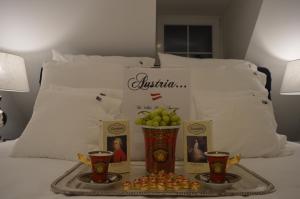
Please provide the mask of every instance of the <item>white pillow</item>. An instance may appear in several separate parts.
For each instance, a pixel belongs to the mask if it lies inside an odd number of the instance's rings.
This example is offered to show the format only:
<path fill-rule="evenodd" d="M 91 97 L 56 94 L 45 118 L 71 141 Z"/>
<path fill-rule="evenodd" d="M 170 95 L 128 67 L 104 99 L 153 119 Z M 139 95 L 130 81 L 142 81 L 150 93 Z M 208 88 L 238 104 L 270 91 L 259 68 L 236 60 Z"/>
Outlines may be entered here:
<path fill-rule="evenodd" d="M 121 113 L 121 109 L 120 109 L 123 97 L 123 90 L 116 89 L 100 88 L 95 89 L 87 88 L 81 89 L 68 87 L 52 86 L 49 88 L 54 89 L 60 91 L 79 92 L 83 94 L 87 94 L 88 95 L 92 93 L 94 95 L 98 94 L 97 95 L 94 99 L 98 100 L 101 105 L 101 106 L 107 114 L 112 115 L 116 117 L 120 117 Z"/>
<path fill-rule="evenodd" d="M 121 65 L 108 63 L 104 64 L 95 63 L 91 64 L 81 63 L 71 63 L 56 62 L 53 61 L 43 64 L 43 73 L 41 85 L 42 89 L 48 88 L 52 85 L 69 87 L 82 88 L 103 88 L 123 89 L 124 79 L 124 73 L 125 67 Z"/>
<path fill-rule="evenodd" d="M 121 113 L 121 111 L 120 109 L 122 101 L 119 99 L 107 96 L 101 96 L 100 101 L 101 105 L 105 112 L 109 114 L 109 115 L 113 115 L 117 117 L 120 117 Z"/>
<path fill-rule="evenodd" d="M 101 106 L 101 107 L 106 113 L 115 117 L 120 117 L 121 115 L 121 109 L 120 109 L 123 97 L 123 90 L 116 89 L 100 88 L 74 88 L 70 87 L 54 86 L 52 85 L 46 89 L 50 90 L 64 92 L 75 93 L 79 93 L 83 95 L 90 95 L 94 96 L 95 100 L 98 100 Z M 34 108 L 35 109 L 39 107 L 39 106 L 43 106 L 44 101 L 42 99 L 44 98 L 38 98 L 35 103 Z"/>
<path fill-rule="evenodd" d="M 265 88 L 266 80 L 266 76 L 262 73 L 257 70 L 257 66 L 249 62 L 243 60 L 223 59 L 200 59 L 183 57 L 172 55 L 159 53 L 159 56 L 162 68 L 167 67 L 183 67 L 191 69 L 191 85 L 193 89 L 197 90 L 230 91 L 230 92 L 235 91 L 254 90 L 266 92 L 268 91 Z"/>
<path fill-rule="evenodd" d="M 70 160 L 76 160 L 76 154 L 79 152 L 86 153 L 92 148 L 98 145 L 99 141 L 99 120 L 110 120 L 115 118 L 115 116 L 109 114 L 104 110 L 113 104 L 105 105 L 95 99 L 99 92 L 99 89 L 95 89 L 93 92 L 82 89 L 73 90 L 63 89 L 58 90 L 52 89 L 44 89 L 39 92 L 31 120 L 28 124 L 23 133 L 15 145 L 12 154 L 13 157 L 40 157 Z M 119 99 L 118 105 L 114 104 L 116 110 L 119 105 L 121 100 Z M 112 98 L 116 101 L 118 98 Z"/>
<path fill-rule="evenodd" d="M 193 91 L 193 98 L 195 103 L 197 115 L 197 119 L 204 120 L 213 120 L 213 146 L 214 150 L 228 151 L 233 154 L 240 153 L 244 157 L 270 157 L 277 156 L 286 143 L 286 137 L 276 133 L 277 124 L 275 120 L 271 101 L 267 99 L 266 93 L 252 92 L 239 92 L 231 93 L 209 92 L 201 92 Z"/>
<path fill-rule="evenodd" d="M 162 53 L 158 53 L 160 61 L 161 66 L 164 67 L 174 67 L 193 66 L 207 66 L 226 65 L 239 65 L 244 64 L 253 71 L 257 71 L 257 66 L 254 64 L 250 62 L 244 60 L 232 59 L 222 59 L 202 58 L 193 58 L 180 56 L 169 54 Z M 244 67 L 246 66 L 241 66 Z"/>
<path fill-rule="evenodd" d="M 59 91 L 67 91 L 72 92 L 89 93 L 97 92 L 97 94 L 102 94 L 102 96 L 107 96 L 112 98 L 123 99 L 123 90 L 119 89 L 101 88 L 78 88 L 62 86 L 51 85 L 47 88 L 52 89 Z"/>
<path fill-rule="evenodd" d="M 119 64 L 124 66 L 133 67 L 153 67 L 155 62 L 155 58 L 145 57 L 135 57 L 115 56 L 110 56 L 90 55 L 81 55 L 63 54 L 55 50 L 52 50 L 52 60 L 60 62 L 94 62 L 102 64 L 105 63 Z"/>

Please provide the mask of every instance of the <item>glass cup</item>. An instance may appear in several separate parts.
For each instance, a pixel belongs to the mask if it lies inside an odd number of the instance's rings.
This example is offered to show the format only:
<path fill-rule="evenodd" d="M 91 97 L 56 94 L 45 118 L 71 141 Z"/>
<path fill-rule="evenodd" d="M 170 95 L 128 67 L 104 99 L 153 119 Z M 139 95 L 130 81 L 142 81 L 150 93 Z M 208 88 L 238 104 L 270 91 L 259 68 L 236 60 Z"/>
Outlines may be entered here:
<path fill-rule="evenodd" d="M 108 169 L 110 161 L 113 155 L 113 152 L 109 151 L 92 151 L 88 153 L 89 155 L 92 167 L 92 173 L 91 178 L 94 182 L 99 183 L 101 183 L 107 181 Z"/>
<path fill-rule="evenodd" d="M 206 157 L 207 155 L 208 164 L 209 162 L 210 174 L 210 181 L 213 183 L 223 183 L 225 182 L 226 168 L 228 159 L 230 154 L 228 152 L 212 151 L 210 152 L 205 152 Z"/>

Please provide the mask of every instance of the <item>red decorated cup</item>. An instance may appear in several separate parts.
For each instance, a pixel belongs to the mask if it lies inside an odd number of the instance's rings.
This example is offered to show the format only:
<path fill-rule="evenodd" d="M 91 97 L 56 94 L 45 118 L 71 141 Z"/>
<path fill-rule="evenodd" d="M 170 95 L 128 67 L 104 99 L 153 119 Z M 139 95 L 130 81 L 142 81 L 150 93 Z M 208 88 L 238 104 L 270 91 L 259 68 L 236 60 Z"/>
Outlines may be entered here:
<path fill-rule="evenodd" d="M 206 157 L 207 155 L 208 164 L 209 162 L 210 174 L 210 181 L 213 183 L 223 183 L 225 182 L 226 168 L 228 159 L 230 154 L 228 152 L 212 151 L 210 152 L 205 152 Z"/>
<path fill-rule="evenodd" d="M 113 155 L 113 152 L 109 151 L 92 151 L 88 153 L 91 161 L 92 169 L 92 173 L 91 178 L 94 182 L 98 183 L 101 183 L 107 181 L 108 169 L 110 161 Z"/>

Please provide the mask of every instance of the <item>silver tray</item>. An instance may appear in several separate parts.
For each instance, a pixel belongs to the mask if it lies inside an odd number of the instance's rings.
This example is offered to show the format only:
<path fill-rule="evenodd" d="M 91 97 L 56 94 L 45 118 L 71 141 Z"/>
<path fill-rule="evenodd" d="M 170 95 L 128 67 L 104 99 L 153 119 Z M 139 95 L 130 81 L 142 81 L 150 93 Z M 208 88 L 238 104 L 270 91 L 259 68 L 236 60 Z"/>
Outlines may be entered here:
<path fill-rule="evenodd" d="M 254 172 L 241 165 L 234 165 L 227 171 L 241 176 L 242 178 L 239 182 L 235 183 L 231 188 L 221 192 L 210 189 L 203 186 L 197 191 L 184 190 L 174 191 L 136 191 L 138 190 L 126 191 L 122 191 L 122 183 L 120 183 L 105 189 L 97 189 L 87 188 L 81 184 L 77 177 L 81 173 L 90 171 L 90 168 L 83 164 L 79 163 L 73 167 L 58 178 L 50 185 L 53 192 L 60 194 L 82 196 L 175 196 L 190 197 L 194 196 L 201 197 L 233 196 L 238 196 L 261 195 L 271 193 L 276 191 L 274 185 Z M 126 174 L 122 174 L 123 180 L 121 181 L 132 180 L 146 174 L 144 162 L 131 162 L 131 172 Z M 176 166 L 175 170 L 176 174 L 184 174 L 192 180 L 194 180 L 195 174 L 185 174 L 183 170 L 183 162 L 176 162 Z"/>

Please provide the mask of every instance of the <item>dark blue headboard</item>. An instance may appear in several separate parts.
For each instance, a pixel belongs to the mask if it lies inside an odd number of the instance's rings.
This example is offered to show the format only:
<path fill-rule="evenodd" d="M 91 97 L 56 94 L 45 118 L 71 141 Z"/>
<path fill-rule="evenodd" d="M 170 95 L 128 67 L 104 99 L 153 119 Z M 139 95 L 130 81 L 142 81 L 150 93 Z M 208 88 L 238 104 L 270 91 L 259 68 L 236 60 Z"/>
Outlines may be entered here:
<path fill-rule="evenodd" d="M 272 79 L 270 70 L 264 67 L 258 66 L 258 71 L 259 71 L 265 74 L 267 79 L 265 87 L 268 91 L 269 95 L 268 93 L 268 97 L 271 101 L 271 87 Z"/>

